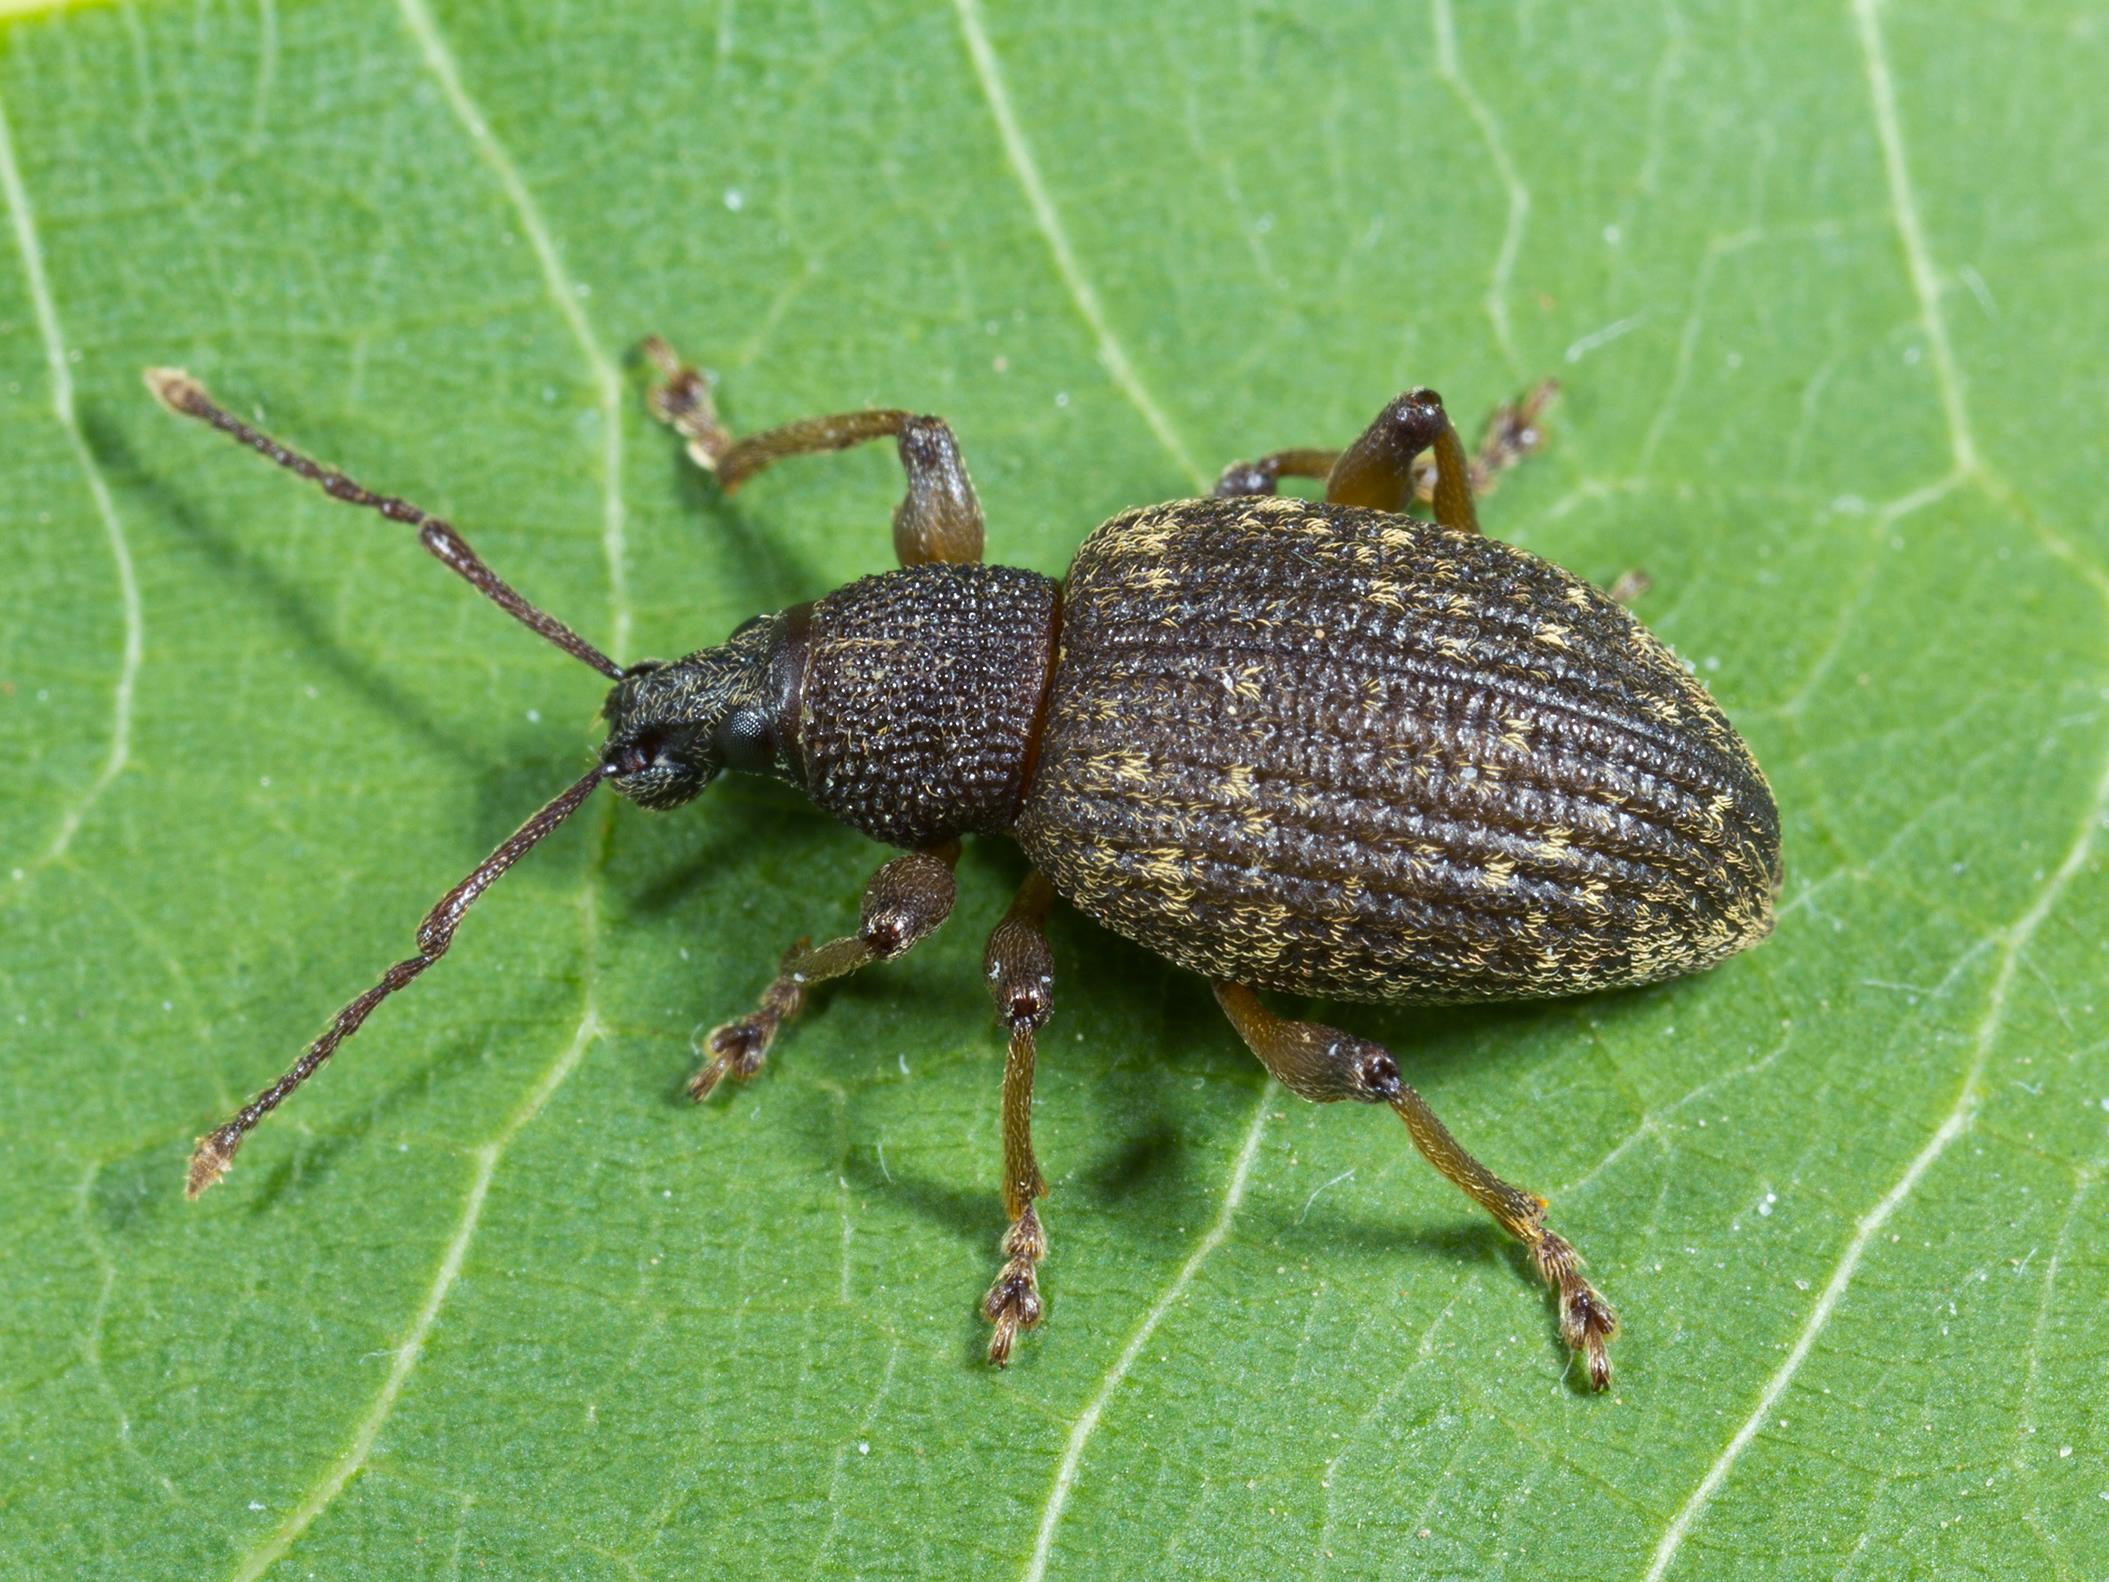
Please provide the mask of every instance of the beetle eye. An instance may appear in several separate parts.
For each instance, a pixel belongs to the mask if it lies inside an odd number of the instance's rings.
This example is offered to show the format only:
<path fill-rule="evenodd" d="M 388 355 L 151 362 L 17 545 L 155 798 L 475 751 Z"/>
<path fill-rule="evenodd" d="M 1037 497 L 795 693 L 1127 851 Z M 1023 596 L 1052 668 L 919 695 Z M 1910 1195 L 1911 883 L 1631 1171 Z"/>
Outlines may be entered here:
<path fill-rule="evenodd" d="M 741 708 L 726 716 L 716 728 L 713 738 L 713 752 L 719 763 L 726 768 L 751 772 L 766 771 L 775 760 L 775 748 L 763 711 L 755 708 Z"/>

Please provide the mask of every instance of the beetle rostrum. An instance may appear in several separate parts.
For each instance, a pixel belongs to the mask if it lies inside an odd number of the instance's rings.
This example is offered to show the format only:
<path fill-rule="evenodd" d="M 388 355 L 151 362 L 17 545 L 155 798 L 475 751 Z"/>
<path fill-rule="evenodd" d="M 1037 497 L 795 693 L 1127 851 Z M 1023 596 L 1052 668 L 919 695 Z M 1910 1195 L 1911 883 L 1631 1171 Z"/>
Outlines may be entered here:
<path fill-rule="evenodd" d="M 747 621 L 721 645 L 670 663 L 650 661 L 631 666 L 607 696 L 602 712 L 610 731 L 601 755 L 614 790 L 640 806 L 657 810 L 673 809 L 695 798 L 725 769 L 789 776 L 782 743 L 789 726 L 781 713 L 786 700 L 771 696 L 772 658 L 785 622 L 766 618 Z"/>
<path fill-rule="evenodd" d="M 1435 1167 L 1525 1245 L 1558 1304 L 1559 1332 L 1601 1390 L 1618 1321 L 1535 1195 L 1507 1183 L 1458 1144 L 1382 1045 L 1265 1007 L 1257 990 L 1365 1001 L 1455 1002 L 1560 996 L 1654 981 L 1708 967 L 1769 933 L 1781 876 L 1778 815 L 1762 771 L 1700 683 L 1610 595 L 1479 530 L 1474 498 L 1537 446 L 1548 384 L 1496 412 L 1470 455 L 1433 390 L 1406 391 L 1347 448 L 1282 450 L 1226 468 L 1212 496 L 1125 511 L 1090 534 L 1062 579 L 982 562 L 983 512 L 950 427 L 940 419 L 888 408 L 819 417 L 735 439 L 719 422 L 705 380 L 654 339 L 651 407 L 728 493 L 777 460 L 893 439 L 907 483 L 891 525 L 899 567 L 738 627 L 722 642 L 675 660 L 619 664 L 494 575 L 451 525 L 315 462 L 231 415 L 184 373 L 149 371 L 156 397 L 346 501 L 417 529 L 422 546 L 526 627 L 611 680 L 597 762 L 442 897 L 417 931 L 417 950 L 350 1002 L 284 1074 L 198 1143 L 187 1177 L 192 1197 L 222 1177 L 245 1138 L 391 996 L 436 961 L 481 893 L 606 783 L 640 808 L 674 809 L 729 771 L 776 776 L 852 829 L 901 850 L 868 881 L 853 933 L 788 949 L 752 1011 L 713 1030 L 691 1096 L 754 1076 L 815 985 L 909 950 L 949 916 L 962 837 L 1014 838 L 1032 867 L 984 952 L 985 981 L 1008 1041 L 1002 1088 L 1003 1265 L 982 1302 L 997 1365 L 1046 1313 L 1037 1271 L 1048 1251 L 1030 1123 L 1037 1036 L 1053 1012 L 1054 965 L 1043 922 L 1056 899 L 1211 983 L 1228 1020 L 1269 1071 L 1302 1098 L 1387 1105 Z M 1322 500 L 1278 495 L 1282 477 L 1323 479 Z"/>

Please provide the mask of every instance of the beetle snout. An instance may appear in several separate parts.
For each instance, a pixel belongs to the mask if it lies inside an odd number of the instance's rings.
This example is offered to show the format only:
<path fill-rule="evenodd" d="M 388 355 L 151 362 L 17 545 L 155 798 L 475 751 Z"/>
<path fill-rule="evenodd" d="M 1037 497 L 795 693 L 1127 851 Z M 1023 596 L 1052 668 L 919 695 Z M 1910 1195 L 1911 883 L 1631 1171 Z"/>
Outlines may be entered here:
<path fill-rule="evenodd" d="M 618 746 L 608 756 L 607 761 L 616 778 L 629 778 L 643 773 L 650 767 L 657 755 L 658 744 L 652 741 L 636 740 Z"/>
<path fill-rule="evenodd" d="M 653 728 L 623 730 L 619 728 L 603 748 L 602 761 L 608 770 L 610 784 L 620 796 L 646 809 L 663 810 L 675 808 L 695 798 L 716 776 L 719 766 L 706 755 L 697 751 L 691 733 Z"/>

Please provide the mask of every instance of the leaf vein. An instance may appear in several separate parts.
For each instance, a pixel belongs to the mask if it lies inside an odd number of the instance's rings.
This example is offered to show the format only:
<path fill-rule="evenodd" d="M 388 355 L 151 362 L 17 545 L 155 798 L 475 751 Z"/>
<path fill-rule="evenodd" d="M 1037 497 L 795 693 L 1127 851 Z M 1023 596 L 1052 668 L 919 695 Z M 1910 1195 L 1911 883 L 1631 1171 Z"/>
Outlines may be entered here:
<path fill-rule="evenodd" d="M 606 821 L 579 898 L 585 948 L 585 992 L 580 1018 L 571 1040 L 537 1079 L 496 1134 L 470 1155 L 476 1165 L 462 1209 L 428 1289 L 388 1372 L 343 1453 L 274 1532 L 247 1555 L 234 1574 L 234 1582 L 253 1582 L 265 1573 L 365 1466 L 379 1433 L 423 1353 L 424 1344 L 465 1262 L 496 1172 L 514 1138 L 531 1123 L 604 1031 L 597 1005 L 598 894 L 605 866 L 608 825 Z M 620 377 L 601 347 L 570 283 L 553 237 L 531 193 L 464 86 L 456 62 L 423 0 L 397 0 L 398 6 L 452 112 L 503 190 L 533 251 L 552 302 L 585 360 L 601 418 L 602 546 L 610 584 L 611 623 L 616 653 L 627 652 L 631 616 L 625 572 L 625 507 L 621 492 Z"/>
<path fill-rule="evenodd" d="M 1220 1211 L 1136 1329 L 1073 1426 L 1041 1517 L 1033 1553 L 1023 1575 L 1023 1582 L 1043 1582 L 1061 1515 L 1072 1491 L 1085 1449 L 1106 1407 L 1174 1303 L 1184 1294 L 1204 1261 L 1227 1237 L 1244 1194 L 1269 1113 L 1270 1090 L 1264 1086 L 1226 1184 Z"/>
<path fill-rule="evenodd" d="M 1939 287 L 1920 217 L 1904 146 L 1893 81 L 1876 13 L 1876 0 L 1853 0 L 1853 8 L 1893 217 L 1931 354 L 1931 362 L 1957 469 L 1972 476 L 1983 471 L 1939 297 Z"/>
<path fill-rule="evenodd" d="M 0 195 L 7 207 L 49 373 L 52 410 L 88 488 L 104 530 L 117 578 L 123 637 L 117 677 L 112 690 L 110 741 L 104 760 L 82 793 L 70 802 L 43 851 L 13 873 L 12 888 L 15 893 L 28 878 L 61 859 L 89 813 L 129 762 L 135 685 L 144 649 L 143 611 L 129 543 L 106 480 L 89 447 L 79 419 L 73 382 L 56 305 L 46 274 L 42 246 L 16 156 L 5 102 L 0 100 Z"/>
<path fill-rule="evenodd" d="M 2074 877 L 2088 861 L 2109 808 L 2109 756 L 2105 761 L 2068 853 L 2040 889 L 2034 901 L 2005 929 L 1986 1008 L 1973 1037 L 1971 1057 L 1955 1098 L 1931 1136 L 1909 1162 L 1892 1188 L 1862 1217 L 1789 1352 L 1764 1387 L 1755 1406 L 1671 1520 L 1645 1574 L 1645 1582 L 1659 1582 L 1675 1558 L 1685 1538 L 1790 1384 L 1845 1294 L 1874 1239 L 1950 1145 L 1971 1123 L 1981 1102 L 1983 1077 L 2006 1015 L 2009 992 L 2030 942 Z M 1976 955 L 1973 949 L 1957 967 Z"/>
<path fill-rule="evenodd" d="M 2076 1171 L 2074 1193 L 2044 1269 L 2040 1295 L 2029 1341 L 2012 1467 L 2017 1476 L 2025 1476 L 2027 1444 L 2036 1431 L 2035 1410 L 2039 1389 L 2040 1360 L 2044 1349 L 2060 1269 L 2081 1205 L 2096 1181 L 2092 1168 Z M 2054 1534 L 2046 1529 L 2043 1513 L 2033 1501 L 2024 1504 L 2024 1518 L 2062 1582 L 2074 1575 Z"/>
<path fill-rule="evenodd" d="M 1314 1578 L 1322 1579 L 1330 1567 L 1332 1538 L 1338 1515 L 1334 1493 L 1336 1479 L 1344 1462 L 1359 1446 L 1368 1427 L 1388 1411 L 1399 1394 L 1418 1378 L 1419 1366 L 1433 1359 L 1435 1336 L 1461 1301 L 1476 1291 L 1481 1275 L 1476 1270 L 1458 1288 L 1424 1329 L 1414 1349 L 1414 1363 L 1399 1367 L 1393 1379 L 1357 1417 L 1342 1437 L 1341 1449 L 1326 1463 L 1319 1481 L 1323 1496 Z M 1469 1437 L 1464 1431 L 1454 1436 L 1449 1456 L 1436 1476 L 1428 1481 L 1426 1497 L 1416 1516 L 1403 1526 L 1409 1531 L 1420 1527 L 1462 1455 Z"/>
<path fill-rule="evenodd" d="M 612 614 L 611 648 L 617 657 L 629 651 L 631 623 L 625 566 L 626 511 L 621 491 L 621 376 L 602 347 L 581 304 L 579 284 L 567 272 L 559 249 L 535 199 L 486 118 L 467 91 L 453 55 L 424 0 L 397 0 L 398 7 L 451 111 L 479 155 L 496 178 L 535 257 L 549 297 L 585 361 L 597 403 L 600 428 L 602 485 L 602 546 L 610 582 Z"/>
<path fill-rule="evenodd" d="M 2021 506 L 2015 490 L 1986 464 L 1978 448 L 1941 301 L 1940 285 L 1920 214 L 1905 147 L 1894 84 L 1877 14 L 1878 0 L 1853 0 L 1853 10 L 1890 202 L 1891 213 L 1931 357 L 1932 372 L 1948 432 L 1956 470 L 1983 483 L 2001 502 L 2022 513 L 2031 531 L 2052 554 L 2078 569 L 2098 594 L 2109 601 L 2109 570 Z"/>
<path fill-rule="evenodd" d="M 1505 228 L 1491 270 L 1483 307 L 1512 375 L 1521 377 L 1522 367 L 1515 344 L 1506 300 L 1531 207 L 1530 191 L 1521 180 L 1495 116 L 1460 68 L 1451 0 L 1433 0 L 1436 75 L 1445 82 L 1475 124 L 1506 198 Z"/>
<path fill-rule="evenodd" d="M 351 1440 L 322 1477 L 269 1536 L 245 1556 L 232 1575 L 232 1582 L 257 1582 L 365 1466 L 379 1434 L 423 1352 L 424 1345 L 463 1266 L 498 1167 L 511 1141 L 528 1125 L 602 1032 L 589 978 L 587 1002 L 573 1039 L 544 1072 L 499 1132 L 471 1155 L 475 1166 L 463 1208 L 419 1308 L 379 1389 L 354 1429 Z"/>
<path fill-rule="evenodd" d="M 1114 383 L 1138 411 L 1157 439 L 1198 489 L 1206 486 L 1208 479 L 1141 378 L 1108 321 L 1096 290 L 1084 273 L 1014 113 L 1001 70 L 982 23 L 978 0 L 953 0 L 964 43 L 1008 163 L 1063 282 L 1097 344 L 1100 359 Z"/>

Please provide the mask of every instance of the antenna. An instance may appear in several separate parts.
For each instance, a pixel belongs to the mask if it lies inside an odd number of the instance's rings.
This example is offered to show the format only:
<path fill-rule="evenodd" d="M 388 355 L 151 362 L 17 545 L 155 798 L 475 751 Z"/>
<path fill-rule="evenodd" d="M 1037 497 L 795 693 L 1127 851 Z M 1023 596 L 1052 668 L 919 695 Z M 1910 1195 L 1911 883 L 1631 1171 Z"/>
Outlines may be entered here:
<path fill-rule="evenodd" d="M 391 966 L 374 985 L 345 1005 L 327 1028 L 278 1079 L 221 1126 L 199 1139 L 188 1169 L 187 1196 L 194 1198 L 222 1177 L 247 1133 L 313 1074 L 385 998 L 409 984 L 447 951 L 458 925 L 479 897 L 520 858 L 563 823 L 614 770 L 604 762 L 534 814 L 429 911 L 417 931 L 418 953 Z"/>
<path fill-rule="evenodd" d="M 614 681 L 624 678 L 624 670 L 565 624 L 535 606 L 489 569 L 452 525 L 399 498 L 374 493 L 340 472 L 326 467 L 226 412 L 199 382 L 180 369 L 148 368 L 143 376 L 150 391 L 173 413 L 204 422 L 283 468 L 319 486 L 334 499 L 376 510 L 388 519 L 417 527 L 423 547 L 523 625 Z"/>

